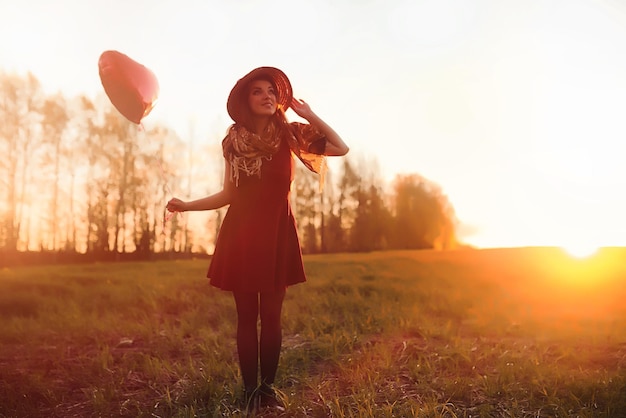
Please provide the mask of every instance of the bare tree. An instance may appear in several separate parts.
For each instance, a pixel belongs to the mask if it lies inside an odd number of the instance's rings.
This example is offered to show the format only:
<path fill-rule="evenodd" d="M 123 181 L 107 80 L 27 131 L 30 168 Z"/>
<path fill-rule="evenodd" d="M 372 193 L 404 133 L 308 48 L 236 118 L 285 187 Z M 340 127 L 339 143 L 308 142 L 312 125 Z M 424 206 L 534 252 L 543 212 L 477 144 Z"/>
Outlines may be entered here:
<path fill-rule="evenodd" d="M 98 115 L 94 103 L 83 95 L 79 100 L 77 112 L 77 144 L 76 148 L 79 155 L 84 155 L 83 161 L 87 164 L 83 186 L 84 193 L 85 215 L 84 252 L 91 253 L 97 249 L 104 251 L 104 243 L 98 240 L 98 231 L 104 224 L 108 225 L 108 222 L 103 222 L 97 217 L 101 212 L 98 202 L 101 187 L 98 183 L 103 152 L 102 153 L 100 140 L 102 133 L 97 123 Z"/>
<path fill-rule="evenodd" d="M 19 243 L 26 209 L 27 180 L 34 167 L 34 161 L 30 158 L 37 144 L 37 136 L 36 127 L 40 118 L 39 105 L 43 93 L 39 82 L 30 72 L 25 78 L 12 74 L 0 73 L 0 147 L 4 157 L 0 166 L 3 174 L 2 190 L 6 204 L 3 212 L 0 235 L 2 247 L 11 250 L 20 249 Z M 29 239 L 24 239 L 21 246 L 23 250 L 28 247 Z"/>
<path fill-rule="evenodd" d="M 58 228 L 60 224 L 59 213 L 59 193 L 61 162 L 64 150 L 62 149 L 63 139 L 63 132 L 65 131 L 69 118 L 67 112 L 67 105 L 63 96 L 58 95 L 44 101 L 42 110 L 43 116 L 42 124 L 43 132 L 43 145 L 50 150 L 44 154 L 44 165 L 52 167 L 52 173 L 50 179 L 52 194 L 51 198 L 48 222 L 50 230 L 50 234 L 48 248 L 53 251 L 58 249 Z"/>

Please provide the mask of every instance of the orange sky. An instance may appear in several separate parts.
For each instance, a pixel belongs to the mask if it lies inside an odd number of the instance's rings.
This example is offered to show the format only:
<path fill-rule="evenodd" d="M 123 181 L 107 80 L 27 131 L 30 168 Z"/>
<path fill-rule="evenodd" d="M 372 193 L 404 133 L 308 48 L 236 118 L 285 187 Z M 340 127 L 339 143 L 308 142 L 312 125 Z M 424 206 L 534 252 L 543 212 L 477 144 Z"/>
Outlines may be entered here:
<path fill-rule="evenodd" d="M 386 179 L 398 172 L 417 172 L 440 184 L 456 209 L 465 241 L 481 247 L 541 245 L 585 246 L 626 245 L 626 123 L 626 4 L 616 0 L 573 0 L 566 2 L 485 0 L 481 1 L 450 0 L 290 1 L 135 1 L 24 0 L 0 4 L 0 68 L 11 71 L 32 71 L 49 92 L 103 94 L 96 66 L 99 55 L 106 49 L 118 49 L 152 69 L 160 80 L 162 96 L 146 123 L 167 123 L 189 140 L 219 143 L 229 121 L 224 102 L 234 82 L 252 68 L 263 65 L 279 66 L 290 76 L 296 95 L 308 101 L 316 112 L 340 132 L 358 159 L 376 159 Z M 195 135 L 189 136 L 192 123 Z"/>

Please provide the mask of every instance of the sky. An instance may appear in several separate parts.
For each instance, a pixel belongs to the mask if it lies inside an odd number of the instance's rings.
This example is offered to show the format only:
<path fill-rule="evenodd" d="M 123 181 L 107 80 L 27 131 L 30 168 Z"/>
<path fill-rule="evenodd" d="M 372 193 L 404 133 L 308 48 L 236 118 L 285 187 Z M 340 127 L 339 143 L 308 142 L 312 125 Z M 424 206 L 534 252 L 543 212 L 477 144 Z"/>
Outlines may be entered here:
<path fill-rule="evenodd" d="M 49 93 L 103 95 L 97 67 L 99 55 L 106 50 L 118 50 L 151 69 L 159 79 L 160 93 L 157 104 L 144 123 L 164 123 L 176 130 L 184 140 L 219 143 L 230 122 L 225 101 L 234 83 L 253 68 L 266 65 L 281 68 L 291 79 L 295 96 L 304 100 L 345 139 L 355 159 L 376 164 L 385 181 L 400 173 L 418 173 L 441 186 L 457 213 L 462 240 L 480 248 L 546 245 L 575 247 L 626 246 L 626 2 L 615 0 L 271 0 L 260 1 L 198 0 L 19 0 L 0 0 L 0 70 L 22 73 L 32 71 Z"/>

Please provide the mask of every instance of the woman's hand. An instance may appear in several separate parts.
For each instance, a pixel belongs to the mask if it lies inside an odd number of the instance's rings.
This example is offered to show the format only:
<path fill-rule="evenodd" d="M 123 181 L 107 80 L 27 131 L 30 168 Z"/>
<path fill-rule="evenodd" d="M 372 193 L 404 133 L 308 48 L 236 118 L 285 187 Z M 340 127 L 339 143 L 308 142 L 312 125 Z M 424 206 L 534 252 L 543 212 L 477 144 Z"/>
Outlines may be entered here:
<path fill-rule="evenodd" d="M 166 209 L 171 212 L 182 212 L 186 211 L 187 207 L 187 203 L 177 198 L 173 198 L 166 204 Z"/>
<path fill-rule="evenodd" d="M 324 155 L 331 156 L 343 156 L 349 151 L 349 147 L 344 142 L 338 134 L 325 122 L 314 113 L 305 101 L 293 98 L 291 103 L 291 107 L 297 115 L 307 120 L 312 125 L 316 127 L 327 139 Z"/>
<path fill-rule="evenodd" d="M 315 116 L 314 112 L 313 112 L 308 104 L 303 100 L 292 98 L 292 102 L 291 102 L 290 106 L 295 113 L 299 116 L 309 121 L 311 117 Z"/>

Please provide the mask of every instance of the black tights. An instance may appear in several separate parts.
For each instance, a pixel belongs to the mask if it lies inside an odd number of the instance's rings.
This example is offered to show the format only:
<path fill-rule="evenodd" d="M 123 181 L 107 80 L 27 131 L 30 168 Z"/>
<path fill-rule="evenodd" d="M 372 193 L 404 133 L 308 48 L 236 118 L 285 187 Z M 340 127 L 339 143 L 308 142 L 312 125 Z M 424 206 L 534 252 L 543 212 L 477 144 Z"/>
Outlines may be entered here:
<path fill-rule="evenodd" d="M 261 382 L 270 385 L 274 382 L 280 354 L 282 340 L 281 323 L 281 310 L 285 294 L 285 290 L 273 293 L 261 293 L 233 292 L 238 316 L 237 327 L 237 347 L 241 371 L 244 384 L 246 390 L 253 390 L 257 387 L 259 356 L 260 351 Z M 260 344 L 258 338 L 257 323 L 260 312 L 261 323 Z"/>

